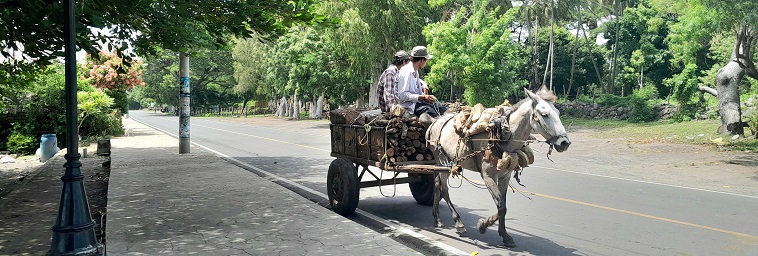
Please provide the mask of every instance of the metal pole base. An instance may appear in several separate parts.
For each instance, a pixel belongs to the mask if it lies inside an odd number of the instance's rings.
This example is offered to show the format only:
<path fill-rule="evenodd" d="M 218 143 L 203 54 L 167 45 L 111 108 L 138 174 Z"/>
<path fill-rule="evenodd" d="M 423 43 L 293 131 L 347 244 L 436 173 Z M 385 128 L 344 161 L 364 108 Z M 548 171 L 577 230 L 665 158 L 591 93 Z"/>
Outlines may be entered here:
<path fill-rule="evenodd" d="M 49 255 L 100 255 L 94 229 L 95 223 L 92 219 L 83 182 L 84 177 L 81 173 L 80 168 L 82 164 L 79 161 L 80 155 L 74 151 L 73 155 L 68 152 L 65 156 L 67 161 L 64 165 L 66 172 L 62 178 L 63 186 L 56 223 L 52 228 L 53 234 Z"/>

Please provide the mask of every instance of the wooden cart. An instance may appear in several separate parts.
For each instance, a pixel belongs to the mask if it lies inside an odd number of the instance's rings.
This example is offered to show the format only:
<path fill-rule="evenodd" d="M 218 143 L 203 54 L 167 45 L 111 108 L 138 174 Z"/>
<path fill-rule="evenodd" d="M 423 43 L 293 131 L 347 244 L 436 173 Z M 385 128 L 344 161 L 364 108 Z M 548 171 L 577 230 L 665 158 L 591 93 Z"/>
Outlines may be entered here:
<path fill-rule="evenodd" d="M 419 161 L 410 161 L 396 162 L 391 165 L 386 165 L 385 151 L 388 144 L 387 137 L 385 133 L 385 127 L 373 126 L 366 127 L 361 125 L 331 124 L 331 156 L 336 158 L 331 163 L 328 170 L 327 183 L 328 196 L 332 209 L 339 214 L 345 216 L 352 214 L 355 210 L 358 204 L 360 188 L 408 183 L 414 199 L 419 203 L 425 205 L 432 205 L 434 197 L 434 174 L 438 171 L 449 171 L 449 167 L 437 166 L 435 159 Z M 381 176 L 368 168 L 373 167 L 380 169 L 379 172 L 392 172 L 389 178 L 382 179 Z M 368 181 L 361 181 L 367 173 L 374 179 Z M 401 173 L 408 173 L 408 177 L 397 177 Z"/>

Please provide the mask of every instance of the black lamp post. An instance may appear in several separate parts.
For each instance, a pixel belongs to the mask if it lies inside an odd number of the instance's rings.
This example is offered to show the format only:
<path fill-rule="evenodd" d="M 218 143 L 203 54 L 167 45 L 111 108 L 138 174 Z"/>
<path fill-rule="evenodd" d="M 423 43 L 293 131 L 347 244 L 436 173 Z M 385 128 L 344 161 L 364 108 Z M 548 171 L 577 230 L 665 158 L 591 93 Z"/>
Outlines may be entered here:
<path fill-rule="evenodd" d="M 78 152 L 78 133 L 77 120 L 78 116 L 77 99 L 76 64 L 75 19 L 74 13 L 75 0 L 64 0 L 64 9 L 65 81 L 66 122 L 67 128 L 67 149 L 65 168 L 65 173 L 62 177 L 63 187 L 56 222 L 52 229 L 53 233 L 51 246 L 49 251 L 49 255 L 94 255 L 99 254 L 97 242 L 94 230 L 95 223 L 92 219 L 83 181 L 84 177 L 81 172 L 80 154 Z"/>

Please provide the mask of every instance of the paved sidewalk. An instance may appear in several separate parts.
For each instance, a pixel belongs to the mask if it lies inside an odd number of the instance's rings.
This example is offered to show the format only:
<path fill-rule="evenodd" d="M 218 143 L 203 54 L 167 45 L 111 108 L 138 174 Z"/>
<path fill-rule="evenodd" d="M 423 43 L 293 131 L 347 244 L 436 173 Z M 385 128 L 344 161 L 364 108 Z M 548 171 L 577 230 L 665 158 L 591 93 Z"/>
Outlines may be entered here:
<path fill-rule="evenodd" d="M 123 123 L 131 129 L 131 136 L 112 139 L 112 163 L 108 197 L 107 228 L 107 253 L 111 255 L 155 255 L 159 254 L 176 255 L 410 255 L 419 253 L 384 234 L 379 233 L 345 218 L 283 187 L 220 158 L 203 149 L 192 147 L 191 154 L 178 154 L 178 140 L 134 121 L 126 118 Z"/>

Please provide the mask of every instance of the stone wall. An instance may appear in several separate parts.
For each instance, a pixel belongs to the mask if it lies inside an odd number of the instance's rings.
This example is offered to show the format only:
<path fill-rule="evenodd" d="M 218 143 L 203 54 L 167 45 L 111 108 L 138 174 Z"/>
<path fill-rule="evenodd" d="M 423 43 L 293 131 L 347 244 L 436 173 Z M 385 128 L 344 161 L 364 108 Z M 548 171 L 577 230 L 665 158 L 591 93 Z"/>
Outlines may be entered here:
<path fill-rule="evenodd" d="M 555 106 L 560 111 L 562 116 L 566 116 L 578 118 L 599 119 L 605 119 L 624 120 L 629 118 L 630 109 L 625 107 L 614 107 L 602 106 L 598 104 L 579 102 L 566 102 L 564 103 L 556 103 Z"/>
<path fill-rule="evenodd" d="M 627 107 L 615 107 L 603 106 L 598 104 L 579 102 L 567 102 L 563 103 L 555 103 L 556 108 L 560 110 L 562 115 L 576 118 L 599 119 L 625 120 L 629 118 L 630 116 L 631 109 Z M 667 119 L 671 118 L 678 108 L 668 103 L 663 103 L 654 106 L 654 110 L 655 110 L 659 119 Z"/>

